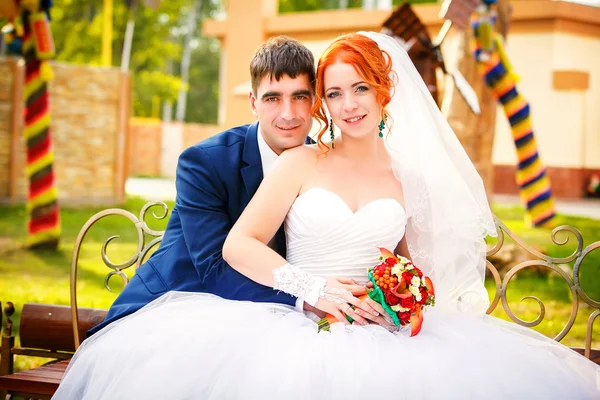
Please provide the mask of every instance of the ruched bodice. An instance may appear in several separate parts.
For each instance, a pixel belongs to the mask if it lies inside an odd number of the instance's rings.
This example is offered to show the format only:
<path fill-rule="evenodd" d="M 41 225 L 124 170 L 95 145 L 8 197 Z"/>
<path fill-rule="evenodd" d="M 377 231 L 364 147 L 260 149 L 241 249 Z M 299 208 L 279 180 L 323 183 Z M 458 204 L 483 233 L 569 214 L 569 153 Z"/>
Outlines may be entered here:
<path fill-rule="evenodd" d="M 312 188 L 302 194 L 296 199 L 287 216 L 285 223 L 287 243 L 287 260 L 292 264 L 322 277 L 342 277 L 354 279 L 360 283 L 367 282 L 367 270 L 377 264 L 380 253 L 378 247 L 384 247 L 393 251 L 404 234 L 406 222 L 406 212 L 397 200 L 390 198 L 376 199 L 354 212 L 348 206 L 337 194 L 323 188 Z"/>

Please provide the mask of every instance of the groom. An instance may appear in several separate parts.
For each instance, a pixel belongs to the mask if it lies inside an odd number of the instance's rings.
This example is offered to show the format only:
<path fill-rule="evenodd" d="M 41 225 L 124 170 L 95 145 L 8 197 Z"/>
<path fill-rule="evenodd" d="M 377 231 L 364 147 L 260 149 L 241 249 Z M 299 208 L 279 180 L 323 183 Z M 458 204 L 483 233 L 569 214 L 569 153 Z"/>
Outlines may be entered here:
<path fill-rule="evenodd" d="M 104 322 L 89 331 L 89 336 L 112 322 L 134 312 L 169 291 L 204 292 L 235 300 L 282 303 L 302 308 L 303 302 L 291 296 L 254 282 L 230 267 L 222 258 L 222 247 L 228 232 L 239 217 L 278 155 L 287 149 L 302 145 L 306 140 L 312 124 L 310 113 L 315 89 L 315 76 L 314 59 L 310 51 L 298 41 L 282 36 L 271 39 L 258 48 L 250 64 L 252 91 L 249 95 L 251 109 L 259 121 L 252 124 L 232 128 L 186 149 L 180 156 L 176 174 L 177 195 L 175 205 L 159 249 L 142 265 L 111 307 Z M 285 258 L 286 244 L 282 226 L 269 245 Z"/>

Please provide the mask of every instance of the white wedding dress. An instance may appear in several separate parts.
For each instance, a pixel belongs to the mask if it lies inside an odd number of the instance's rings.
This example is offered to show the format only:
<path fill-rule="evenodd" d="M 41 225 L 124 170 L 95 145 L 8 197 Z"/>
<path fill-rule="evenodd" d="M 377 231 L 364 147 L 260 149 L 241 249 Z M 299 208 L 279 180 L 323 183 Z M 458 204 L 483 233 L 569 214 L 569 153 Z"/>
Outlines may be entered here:
<path fill-rule="evenodd" d="M 213 295 L 171 292 L 133 314 L 112 324 L 84 342 L 76 354 L 56 395 L 55 399 L 328 399 L 600 399 L 600 367 L 558 343 L 531 330 L 484 315 L 449 314 L 436 307 L 426 312 L 422 332 L 411 338 L 407 329 L 392 333 L 378 326 L 348 326 L 333 324 L 330 332 L 318 332 L 314 320 L 286 306 L 224 300 Z M 380 247 L 394 248 L 403 235 L 407 218 L 404 208 L 393 199 L 377 199 L 353 213 L 339 196 L 325 189 L 311 189 L 297 198 L 286 219 L 288 262 L 322 276 L 347 277 L 366 283 L 367 269 L 377 263 Z"/>

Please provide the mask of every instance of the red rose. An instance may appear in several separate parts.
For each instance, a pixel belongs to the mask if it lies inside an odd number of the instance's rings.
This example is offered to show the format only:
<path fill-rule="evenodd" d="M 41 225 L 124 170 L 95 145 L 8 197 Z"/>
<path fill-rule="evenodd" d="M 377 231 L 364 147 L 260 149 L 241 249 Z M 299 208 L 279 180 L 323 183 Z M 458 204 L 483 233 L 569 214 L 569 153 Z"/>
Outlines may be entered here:
<path fill-rule="evenodd" d="M 392 267 L 395 265 L 396 265 L 397 261 L 395 258 L 388 258 L 385 260 L 385 264 L 391 268 Z"/>
<path fill-rule="evenodd" d="M 411 282 L 413 277 L 414 277 L 413 273 L 409 272 L 410 271 L 406 271 L 402 273 L 402 277 L 409 286 Z"/>
<path fill-rule="evenodd" d="M 415 304 L 414 299 L 413 301 L 413 296 L 409 297 L 400 299 L 400 306 L 403 308 L 409 309 L 412 311 L 414 310 Z"/>
<path fill-rule="evenodd" d="M 388 290 L 384 290 L 384 294 L 385 300 L 388 305 L 392 306 L 396 305 L 400 303 L 400 299 Z"/>
<path fill-rule="evenodd" d="M 424 305 L 426 302 L 428 297 L 428 293 L 427 290 L 422 287 L 420 287 L 419 290 L 422 298 L 420 302 L 418 302 L 422 305 Z"/>
<path fill-rule="evenodd" d="M 383 264 L 380 264 L 375 267 L 374 268 L 373 273 L 379 275 L 380 277 L 384 275 L 385 269 L 385 263 L 381 263 Z"/>
<path fill-rule="evenodd" d="M 409 312 L 398 312 L 397 315 L 400 320 L 401 325 L 405 325 L 409 323 L 410 321 L 411 313 Z"/>
<path fill-rule="evenodd" d="M 423 274 L 421 270 L 416 267 L 414 267 L 414 269 L 417 273 L 420 279 L 421 278 L 423 277 Z"/>

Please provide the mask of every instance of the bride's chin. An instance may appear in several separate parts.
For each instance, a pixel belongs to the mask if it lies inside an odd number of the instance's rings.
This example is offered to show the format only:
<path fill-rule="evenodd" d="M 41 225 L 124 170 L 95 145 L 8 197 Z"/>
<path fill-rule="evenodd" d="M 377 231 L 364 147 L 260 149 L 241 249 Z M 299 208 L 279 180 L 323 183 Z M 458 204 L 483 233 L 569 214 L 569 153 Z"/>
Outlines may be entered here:
<path fill-rule="evenodd" d="M 346 132 L 346 133 L 342 132 L 341 137 L 342 140 L 347 139 L 345 140 L 358 141 L 365 142 L 372 141 L 377 138 L 378 138 L 376 133 L 374 134 L 371 132 L 354 132 L 350 133 Z"/>

